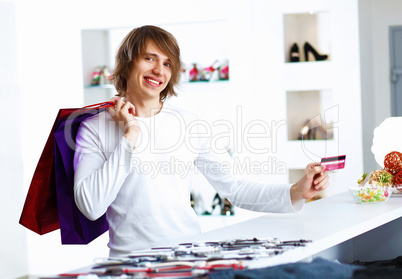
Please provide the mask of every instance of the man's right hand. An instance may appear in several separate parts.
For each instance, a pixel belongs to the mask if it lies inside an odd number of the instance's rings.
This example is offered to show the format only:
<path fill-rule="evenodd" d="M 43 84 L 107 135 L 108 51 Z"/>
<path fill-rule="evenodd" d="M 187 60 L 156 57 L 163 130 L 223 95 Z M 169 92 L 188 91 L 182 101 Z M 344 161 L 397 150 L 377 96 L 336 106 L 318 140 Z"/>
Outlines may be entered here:
<path fill-rule="evenodd" d="M 124 132 L 124 136 L 129 142 L 131 147 L 134 148 L 136 142 L 140 133 L 140 126 L 138 121 L 135 116 L 135 109 L 134 105 L 129 102 L 125 102 L 119 97 L 114 97 L 109 100 L 116 105 L 113 107 L 109 107 L 107 110 L 114 120 Z"/>

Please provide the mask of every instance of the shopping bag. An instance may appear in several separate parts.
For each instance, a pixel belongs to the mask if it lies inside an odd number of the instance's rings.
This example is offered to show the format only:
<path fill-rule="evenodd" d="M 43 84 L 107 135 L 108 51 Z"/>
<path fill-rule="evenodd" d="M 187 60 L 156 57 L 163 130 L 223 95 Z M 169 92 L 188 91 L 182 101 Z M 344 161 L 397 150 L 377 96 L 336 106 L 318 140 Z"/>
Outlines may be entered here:
<path fill-rule="evenodd" d="M 57 115 L 46 143 L 39 160 L 32 179 L 20 218 L 19 223 L 29 229 L 41 235 L 42 235 L 55 230 L 59 228 L 59 221 L 57 207 L 57 203 L 54 170 L 54 131 L 59 121 L 66 117 L 78 109 L 60 109 Z"/>
<path fill-rule="evenodd" d="M 19 223 L 25 227 L 41 235 L 51 232 L 60 228 L 58 206 L 56 187 L 55 164 L 55 149 L 54 132 L 59 125 L 60 121 L 67 118 L 73 114 L 78 112 L 83 113 L 88 113 L 92 111 L 100 112 L 98 109 L 113 106 L 113 103 L 107 102 L 106 103 L 96 104 L 82 108 L 60 109 L 57 115 L 46 143 L 39 160 L 32 179 L 20 218 Z"/>
<path fill-rule="evenodd" d="M 59 124 L 54 133 L 55 145 L 55 173 L 58 213 L 62 244 L 87 244 L 108 230 L 108 224 L 105 215 L 94 221 L 87 219 L 80 211 L 76 205 L 74 198 L 74 172 L 73 163 L 75 148 L 75 141 L 80 124 L 86 119 L 95 115 L 104 109 L 91 109 L 93 110 L 79 111 L 73 113 L 67 118 L 60 120 Z"/>

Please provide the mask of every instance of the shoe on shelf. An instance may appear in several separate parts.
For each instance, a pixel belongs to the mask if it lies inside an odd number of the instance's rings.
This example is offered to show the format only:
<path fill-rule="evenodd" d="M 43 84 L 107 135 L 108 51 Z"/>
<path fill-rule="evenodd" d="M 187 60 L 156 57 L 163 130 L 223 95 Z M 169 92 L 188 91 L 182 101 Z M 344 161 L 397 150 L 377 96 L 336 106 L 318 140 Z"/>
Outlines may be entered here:
<path fill-rule="evenodd" d="M 299 49 L 297 43 L 294 43 L 292 47 L 291 46 L 290 55 L 290 62 L 299 62 L 300 60 L 300 56 Z"/>
<path fill-rule="evenodd" d="M 310 51 L 313 55 L 316 61 L 322 61 L 327 59 L 328 57 L 328 55 L 324 54 L 320 54 L 307 42 L 305 42 L 304 47 L 305 60 L 308 61 L 308 54 Z"/>

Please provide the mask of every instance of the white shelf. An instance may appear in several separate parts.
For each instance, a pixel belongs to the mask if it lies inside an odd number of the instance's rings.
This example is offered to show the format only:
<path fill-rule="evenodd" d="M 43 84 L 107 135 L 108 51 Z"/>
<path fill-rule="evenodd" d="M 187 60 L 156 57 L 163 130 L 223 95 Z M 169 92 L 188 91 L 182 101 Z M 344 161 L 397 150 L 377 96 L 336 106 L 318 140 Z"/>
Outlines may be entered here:
<path fill-rule="evenodd" d="M 105 84 L 103 85 L 92 85 L 84 86 L 84 89 L 114 89 L 114 85 L 112 84 Z"/>
<path fill-rule="evenodd" d="M 332 156 L 340 153 L 339 123 L 340 119 L 339 112 L 339 95 L 344 92 L 338 92 L 336 83 L 335 74 L 339 75 L 338 66 L 333 60 L 332 49 L 337 44 L 336 30 L 333 24 L 334 16 L 337 11 L 330 5 L 319 6 L 318 2 L 308 3 L 304 7 L 295 2 L 297 9 L 290 10 L 284 6 L 282 10 L 284 52 L 282 74 L 282 85 L 286 98 L 287 141 L 283 146 L 287 153 L 286 158 L 288 170 L 289 182 L 293 183 L 301 176 L 306 165 L 312 162 L 319 162 L 322 157 Z M 326 130 L 327 134 L 316 133 L 316 139 L 299 139 L 299 134 L 303 126 L 311 119 Z M 303 46 L 307 41 L 318 53 L 328 55 L 327 59 L 320 61 L 316 61 L 310 51 L 307 62 Z M 290 49 L 295 42 L 299 49 L 299 62 L 290 62 Z"/>
<path fill-rule="evenodd" d="M 330 61 L 319 61 L 317 62 L 305 62 L 285 63 L 283 70 L 283 76 L 284 78 L 283 83 L 286 90 L 306 90 L 327 89 L 333 87 L 333 63 Z"/>
<path fill-rule="evenodd" d="M 181 56 L 184 66 L 188 68 L 192 64 L 196 63 L 200 70 L 211 65 L 216 59 L 223 63 L 229 61 L 227 40 L 226 36 L 227 32 L 227 21 L 223 19 L 219 20 L 196 22 L 188 22 L 181 24 L 173 24 L 161 25 L 162 28 L 172 33 L 180 44 L 181 52 Z M 113 96 L 116 92 L 110 92 L 94 93 L 93 90 L 108 89 L 114 89 L 112 85 L 107 84 L 98 86 L 90 86 L 93 70 L 97 67 L 107 66 L 110 70 L 114 68 L 114 57 L 123 39 L 132 29 L 132 27 L 123 27 L 119 28 L 113 27 L 114 28 L 92 29 L 85 29 L 81 31 L 82 57 L 82 64 L 83 80 L 84 86 L 84 95 L 85 105 L 89 99 L 92 103 L 98 97 L 97 101 L 104 101 L 105 96 Z M 226 91 L 223 87 L 227 88 L 228 80 L 199 81 L 195 82 L 187 82 L 188 78 L 188 69 L 183 75 L 183 81 L 179 86 L 179 92 L 193 94 L 203 94 L 215 91 L 215 88 L 220 91 Z M 221 83 L 227 85 L 216 85 Z"/>
<path fill-rule="evenodd" d="M 224 92 L 228 90 L 230 85 L 230 80 L 218 80 L 220 81 L 199 82 L 201 81 L 193 82 L 181 82 L 178 86 L 178 91 L 193 94 L 199 93 L 202 94 L 206 94 L 210 92 Z M 200 97 L 202 96 L 198 96 L 196 97 Z"/>
<path fill-rule="evenodd" d="M 304 174 L 304 169 L 289 169 L 288 172 L 289 179 L 289 183 L 293 184 L 297 182 Z"/>
<path fill-rule="evenodd" d="M 309 13 L 299 13 L 283 14 L 284 36 L 285 55 L 284 59 L 286 63 L 290 61 L 290 50 L 293 44 L 297 43 L 300 55 L 300 62 L 306 61 L 304 50 L 304 45 L 306 41 L 320 54 L 325 54 L 329 55 L 328 60 L 330 60 L 330 52 L 331 48 L 330 37 L 330 21 L 329 12 L 325 11 L 316 11 Z M 313 61 L 312 55 L 309 55 L 309 61 Z"/>
<path fill-rule="evenodd" d="M 334 116 L 331 112 L 332 100 L 332 92 L 329 90 L 313 90 L 309 91 L 286 91 L 287 114 L 288 140 L 296 140 L 301 139 L 300 134 L 301 130 L 306 124 L 313 127 L 320 126 L 315 131 L 314 136 L 307 139 L 333 139 L 332 130 L 334 120 Z M 306 139 L 308 138 L 304 137 L 302 138 Z"/>

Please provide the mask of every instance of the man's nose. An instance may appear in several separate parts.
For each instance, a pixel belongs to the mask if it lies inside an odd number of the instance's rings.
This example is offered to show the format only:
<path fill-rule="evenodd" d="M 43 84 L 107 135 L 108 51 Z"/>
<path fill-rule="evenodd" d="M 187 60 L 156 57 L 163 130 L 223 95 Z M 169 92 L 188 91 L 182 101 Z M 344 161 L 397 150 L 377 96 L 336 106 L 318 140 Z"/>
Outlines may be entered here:
<path fill-rule="evenodd" d="M 162 75 L 164 70 L 163 65 L 163 63 L 159 62 L 158 62 L 154 64 L 153 72 L 156 74 L 161 75 Z"/>

